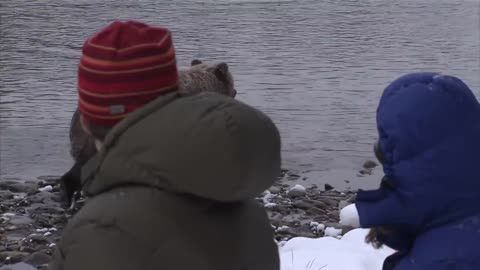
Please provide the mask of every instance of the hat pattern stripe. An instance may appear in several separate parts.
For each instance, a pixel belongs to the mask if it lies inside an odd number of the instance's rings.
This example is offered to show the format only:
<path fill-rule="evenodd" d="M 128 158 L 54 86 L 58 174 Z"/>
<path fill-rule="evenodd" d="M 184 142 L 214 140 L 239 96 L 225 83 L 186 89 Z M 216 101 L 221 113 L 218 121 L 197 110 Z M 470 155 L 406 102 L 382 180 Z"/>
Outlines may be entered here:
<path fill-rule="evenodd" d="M 165 60 L 174 57 L 174 48 L 170 46 L 170 49 L 164 54 L 148 56 L 135 59 L 115 61 L 109 60 L 111 61 L 91 57 L 86 55 L 82 55 L 81 61 L 83 65 L 88 66 L 92 68 L 100 68 L 115 69 L 130 68 L 143 65 L 151 65 L 155 63 L 165 63 Z"/>
<path fill-rule="evenodd" d="M 105 71 L 93 69 L 87 67 L 81 63 L 79 64 L 79 68 L 80 68 L 88 72 L 94 73 L 97 74 L 107 74 L 111 75 L 126 74 L 136 73 L 158 69 L 166 67 L 170 65 L 175 65 L 176 63 L 176 59 L 173 59 L 168 62 L 163 64 L 161 64 L 154 66 L 142 68 L 126 70 L 109 71 Z"/>
<path fill-rule="evenodd" d="M 128 97 L 146 95 L 165 92 L 169 90 L 174 90 L 178 87 L 178 83 L 176 83 L 171 85 L 164 87 L 152 90 L 142 91 L 136 91 L 128 93 L 118 94 L 102 94 L 90 92 L 86 90 L 79 87 L 78 86 L 78 91 L 83 94 L 94 97 L 103 98 L 111 98 L 124 97 Z"/>
<path fill-rule="evenodd" d="M 168 38 L 169 40 L 171 36 L 168 32 L 161 40 L 157 42 L 151 43 L 138 44 L 133 46 L 128 47 L 119 49 L 120 48 L 117 48 L 106 46 L 93 43 L 92 40 L 97 36 L 95 36 L 87 40 L 89 46 L 94 47 L 100 49 L 111 51 L 114 51 L 118 52 L 123 53 L 130 50 L 142 48 L 146 48 L 150 47 L 155 49 L 163 45 Z"/>

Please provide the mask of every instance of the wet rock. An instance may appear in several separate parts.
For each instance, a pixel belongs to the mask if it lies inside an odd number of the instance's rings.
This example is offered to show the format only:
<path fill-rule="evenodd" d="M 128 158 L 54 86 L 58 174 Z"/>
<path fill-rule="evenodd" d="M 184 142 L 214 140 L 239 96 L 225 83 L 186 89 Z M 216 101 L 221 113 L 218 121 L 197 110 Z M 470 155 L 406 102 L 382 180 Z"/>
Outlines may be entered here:
<path fill-rule="evenodd" d="M 378 166 L 378 165 L 375 161 L 371 160 L 367 160 L 363 165 L 363 168 L 368 169 L 372 169 Z"/>
<path fill-rule="evenodd" d="M 33 183 L 25 183 L 14 181 L 0 181 L 0 190 L 6 190 L 17 193 L 33 193 L 37 191 L 37 185 Z"/>
<path fill-rule="evenodd" d="M 10 251 L 19 251 L 21 247 L 21 245 L 20 244 L 14 243 L 15 244 L 8 245 L 7 250 Z"/>
<path fill-rule="evenodd" d="M 319 200 L 313 200 L 310 202 L 312 202 L 314 206 L 319 208 L 324 209 L 328 208 L 329 206 L 328 204 Z"/>
<path fill-rule="evenodd" d="M 25 246 L 21 246 L 19 250 L 19 251 L 26 252 L 30 254 L 36 251 L 34 247 Z"/>
<path fill-rule="evenodd" d="M 12 231 L 17 230 L 18 227 L 14 225 L 9 226 L 5 227 L 5 230 L 8 231 Z"/>
<path fill-rule="evenodd" d="M 319 196 L 318 201 L 320 201 L 324 203 L 330 207 L 337 207 L 338 203 L 338 201 L 337 200 L 325 197 L 320 197 Z"/>
<path fill-rule="evenodd" d="M 339 215 L 339 211 L 335 210 L 333 210 L 329 212 L 328 215 L 330 218 L 334 219 L 338 219 Z"/>
<path fill-rule="evenodd" d="M 372 171 L 368 169 L 363 169 L 359 171 L 360 175 L 371 175 L 372 173 Z"/>
<path fill-rule="evenodd" d="M 335 189 L 334 188 L 334 187 L 327 183 L 327 184 L 324 185 L 324 189 L 327 191 Z"/>
<path fill-rule="evenodd" d="M 350 204 L 349 202 L 345 200 L 341 200 L 338 205 L 339 210 L 343 209 L 344 207 Z"/>
<path fill-rule="evenodd" d="M 54 199 L 55 195 L 53 193 L 45 192 L 40 192 L 38 193 L 37 193 L 28 197 L 29 202 L 34 203 L 45 203 L 54 201 Z"/>
<path fill-rule="evenodd" d="M 38 185 L 41 186 L 45 186 L 50 185 L 54 186 L 58 183 L 59 179 L 59 177 L 57 176 L 41 176 L 37 178 L 41 181 L 38 181 Z"/>
<path fill-rule="evenodd" d="M 33 223 L 33 220 L 30 218 L 22 214 L 18 214 L 20 215 L 17 215 L 10 217 L 7 223 L 17 227 L 19 227 L 19 226 Z"/>
<path fill-rule="evenodd" d="M 307 214 L 315 216 L 325 216 L 327 213 L 328 212 L 324 210 L 316 207 L 312 207 L 307 210 Z"/>
<path fill-rule="evenodd" d="M 5 251 L 0 253 L 0 262 L 4 262 L 13 263 L 21 261 L 22 259 L 23 258 L 29 255 L 29 254 L 25 252 L 15 251 Z"/>
<path fill-rule="evenodd" d="M 0 202 L 7 200 L 13 199 L 14 195 L 11 191 L 7 190 L 0 190 Z"/>
<path fill-rule="evenodd" d="M 23 262 L 27 263 L 36 267 L 43 265 L 48 264 L 51 259 L 51 256 L 46 254 L 45 253 L 40 251 L 41 252 L 36 252 L 30 255 L 23 260 Z"/>
<path fill-rule="evenodd" d="M 297 200 L 292 203 L 293 206 L 301 209 L 309 209 L 314 207 L 314 205 L 310 202 L 303 200 Z"/>
<path fill-rule="evenodd" d="M 277 231 L 277 235 L 281 237 L 284 236 L 288 236 L 289 238 L 298 237 L 305 237 L 312 238 L 317 236 L 309 229 L 293 228 L 287 227 L 289 228 L 287 228 L 280 230 Z"/>

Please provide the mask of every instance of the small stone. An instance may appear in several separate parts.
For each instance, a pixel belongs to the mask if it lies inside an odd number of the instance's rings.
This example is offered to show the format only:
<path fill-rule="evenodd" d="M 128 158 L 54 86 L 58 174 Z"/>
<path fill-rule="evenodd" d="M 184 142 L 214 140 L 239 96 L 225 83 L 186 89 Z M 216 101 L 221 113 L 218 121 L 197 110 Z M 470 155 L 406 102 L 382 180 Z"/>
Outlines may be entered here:
<path fill-rule="evenodd" d="M 363 168 L 368 169 L 372 169 L 378 166 L 378 165 L 375 161 L 371 160 L 367 160 L 363 165 Z"/>
<path fill-rule="evenodd" d="M 26 239 L 27 242 L 44 243 L 48 243 L 48 241 L 45 236 L 38 234 L 30 234 Z"/>
<path fill-rule="evenodd" d="M 277 194 L 281 193 L 282 189 L 280 187 L 276 186 L 272 186 L 269 190 L 272 194 Z"/>
<path fill-rule="evenodd" d="M 334 188 L 334 187 L 327 183 L 327 184 L 324 185 L 324 189 L 327 191 L 335 189 Z"/>
<path fill-rule="evenodd" d="M 287 195 L 291 197 L 298 197 L 302 196 L 306 194 L 306 188 L 300 185 L 296 185 L 287 191 Z"/>

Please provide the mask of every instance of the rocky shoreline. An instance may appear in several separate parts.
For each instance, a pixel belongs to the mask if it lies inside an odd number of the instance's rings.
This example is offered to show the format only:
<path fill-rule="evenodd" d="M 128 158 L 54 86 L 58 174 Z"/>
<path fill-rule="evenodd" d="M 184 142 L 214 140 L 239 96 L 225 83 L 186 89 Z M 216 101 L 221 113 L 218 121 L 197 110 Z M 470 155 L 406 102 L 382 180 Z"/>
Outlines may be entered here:
<path fill-rule="evenodd" d="M 56 244 L 59 240 L 63 229 L 68 220 L 83 204 L 83 200 L 78 201 L 74 209 L 66 209 L 61 205 L 57 177 L 48 177 L 33 181 L 20 182 L 13 180 L 0 180 L 0 270 L 19 270 L 46 269 Z M 293 237 L 303 237 L 316 238 L 326 236 L 339 237 L 353 228 L 338 225 L 340 208 L 355 201 L 355 193 L 351 191 L 340 192 L 327 185 L 321 188 L 314 185 L 307 188 L 300 185 L 290 186 L 287 182 L 299 176 L 287 171 L 283 171 L 279 181 L 258 197 L 257 201 L 265 207 L 275 233 L 275 239 L 279 245 Z"/>

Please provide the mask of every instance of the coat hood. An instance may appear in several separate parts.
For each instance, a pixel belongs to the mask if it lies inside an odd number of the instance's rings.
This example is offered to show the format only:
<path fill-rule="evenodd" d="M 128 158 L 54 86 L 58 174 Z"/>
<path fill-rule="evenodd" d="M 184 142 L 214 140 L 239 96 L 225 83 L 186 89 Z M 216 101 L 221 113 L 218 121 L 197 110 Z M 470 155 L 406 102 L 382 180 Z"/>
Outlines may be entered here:
<path fill-rule="evenodd" d="M 280 136 L 277 128 L 270 118 L 260 111 L 237 100 L 213 93 L 201 93 L 193 96 L 181 96 L 174 94 L 163 96 L 130 115 L 115 126 L 105 139 L 104 146 L 98 154 L 86 164 L 82 173 L 85 185 L 84 190 L 86 194 L 91 196 L 118 186 L 133 185 L 151 186 L 172 192 L 192 195 L 218 201 L 237 201 L 255 197 L 274 183 L 280 173 L 281 163 L 281 149 Z"/>
<path fill-rule="evenodd" d="M 467 217 L 480 212 L 480 105 L 471 90 L 459 78 L 433 73 L 413 73 L 401 77 L 389 85 L 384 91 L 377 110 L 377 125 L 379 136 L 379 147 L 385 158 L 383 166 L 385 177 L 394 187 L 370 191 L 359 191 L 356 204 L 359 212 L 361 226 L 366 228 L 385 225 L 400 225 L 411 231 L 420 231 Z"/>

